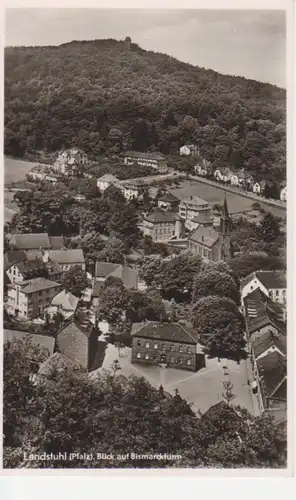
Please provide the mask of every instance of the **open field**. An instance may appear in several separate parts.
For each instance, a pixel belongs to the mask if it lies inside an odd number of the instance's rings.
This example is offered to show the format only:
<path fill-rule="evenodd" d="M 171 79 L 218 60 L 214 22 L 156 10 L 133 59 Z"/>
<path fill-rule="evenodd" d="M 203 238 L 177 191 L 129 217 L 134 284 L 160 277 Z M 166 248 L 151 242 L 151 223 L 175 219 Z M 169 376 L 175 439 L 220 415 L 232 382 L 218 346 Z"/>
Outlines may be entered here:
<path fill-rule="evenodd" d="M 208 202 L 214 204 L 223 204 L 225 194 L 226 194 L 229 211 L 230 214 L 247 211 L 252 209 L 252 205 L 255 200 L 236 194 L 224 191 L 222 187 L 208 185 L 201 182 L 184 180 L 184 181 L 180 183 L 180 188 L 170 190 L 173 194 L 179 198 L 184 198 L 192 196 L 198 196 Z M 270 212 L 274 215 L 285 219 L 286 214 L 285 210 L 279 207 L 270 206 L 260 199 L 258 201 L 265 210 Z"/>
<path fill-rule="evenodd" d="M 25 179 L 25 175 L 35 166 L 37 162 L 30 162 L 12 158 L 4 157 L 4 185 L 7 186 L 13 182 L 21 181 Z"/>

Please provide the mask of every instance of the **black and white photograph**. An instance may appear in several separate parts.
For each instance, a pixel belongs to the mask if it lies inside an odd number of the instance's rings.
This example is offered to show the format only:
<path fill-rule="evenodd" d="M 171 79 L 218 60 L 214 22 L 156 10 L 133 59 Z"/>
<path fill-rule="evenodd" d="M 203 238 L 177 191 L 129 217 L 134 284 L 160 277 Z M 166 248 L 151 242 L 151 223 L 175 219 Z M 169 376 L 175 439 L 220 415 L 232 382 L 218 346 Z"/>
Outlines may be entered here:
<path fill-rule="evenodd" d="M 287 12 L 283 10 L 169 8 L 128 8 L 118 8 L 6 8 L 4 12 L 3 225 L 3 442 L 3 470 L 111 469 L 234 470 L 286 470 L 288 441 L 288 384 L 287 203 Z"/>

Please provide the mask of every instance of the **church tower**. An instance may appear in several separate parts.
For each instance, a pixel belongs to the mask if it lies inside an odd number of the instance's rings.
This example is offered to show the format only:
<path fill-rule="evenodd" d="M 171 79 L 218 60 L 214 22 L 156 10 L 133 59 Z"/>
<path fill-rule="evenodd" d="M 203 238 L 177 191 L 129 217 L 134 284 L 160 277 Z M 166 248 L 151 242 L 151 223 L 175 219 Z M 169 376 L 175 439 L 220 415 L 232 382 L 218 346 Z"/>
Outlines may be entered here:
<path fill-rule="evenodd" d="M 221 243 L 220 260 L 227 260 L 232 257 L 231 252 L 230 234 L 231 230 L 231 219 L 229 215 L 228 207 L 227 202 L 226 195 L 225 195 L 223 207 L 221 216 L 220 221 L 220 231 L 219 231 L 221 238 Z"/>

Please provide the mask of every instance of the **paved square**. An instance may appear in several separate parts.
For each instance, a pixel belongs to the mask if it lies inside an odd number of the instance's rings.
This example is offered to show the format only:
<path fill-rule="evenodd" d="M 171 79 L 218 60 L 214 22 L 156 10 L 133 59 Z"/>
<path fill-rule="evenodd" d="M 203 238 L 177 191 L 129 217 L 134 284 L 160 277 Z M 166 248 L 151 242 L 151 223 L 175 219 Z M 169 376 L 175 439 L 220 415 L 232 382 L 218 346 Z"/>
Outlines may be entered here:
<path fill-rule="evenodd" d="M 197 412 L 199 410 L 204 413 L 210 407 L 223 399 L 222 394 L 224 391 L 223 384 L 224 380 L 229 381 L 233 384 L 233 392 L 236 397 L 232 402 L 245 408 L 252 414 L 257 414 L 253 401 L 251 391 L 251 387 L 248 383 L 249 380 L 247 362 L 242 360 L 239 365 L 236 362 L 225 359 L 210 358 L 206 356 L 206 367 L 195 373 L 183 370 L 179 370 L 171 368 L 160 368 L 159 366 L 134 364 L 131 363 L 131 348 L 120 349 L 120 356 L 117 348 L 113 345 L 109 344 L 101 370 L 105 369 L 109 370 L 115 359 L 118 359 L 122 374 L 126 376 L 135 375 L 142 376 L 153 386 L 158 388 L 161 383 L 166 391 L 174 395 L 175 389 L 178 389 L 180 396 L 184 398 L 187 402 L 192 404 L 192 409 Z"/>

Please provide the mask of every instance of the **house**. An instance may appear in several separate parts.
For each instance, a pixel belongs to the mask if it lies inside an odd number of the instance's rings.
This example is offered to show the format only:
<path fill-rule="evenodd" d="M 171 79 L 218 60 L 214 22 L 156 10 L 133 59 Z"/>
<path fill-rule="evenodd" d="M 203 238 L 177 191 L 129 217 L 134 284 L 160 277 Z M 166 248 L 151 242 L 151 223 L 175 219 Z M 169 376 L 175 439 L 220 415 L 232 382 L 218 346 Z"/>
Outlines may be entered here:
<path fill-rule="evenodd" d="M 200 255 L 204 261 L 215 261 L 215 262 L 227 260 L 231 257 L 231 249 L 230 238 L 231 220 L 228 211 L 227 201 L 225 197 L 222 213 L 220 219 L 220 224 L 217 228 L 202 224 L 192 231 L 188 237 L 188 250 L 195 255 Z"/>
<path fill-rule="evenodd" d="M 22 250 L 28 252 L 33 250 L 38 251 L 41 249 L 51 249 L 51 244 L 47 233 L 15 233 L 17 234 L 12 234 L 9 240 L 9 245 L 15 250 Z"/>
<path fill-rule="evenodd" d="M 28 339 L 33 343 L 31 344 L 37 345 L 41 350 L 45 349 L 49 356 L 53 354 L 55 345 L 55 339 L 47 335 L 32 334 L 28 332 L 15 330 L 3 329 L 3 343 L 12 342 L 16 340 L 20 340 L 20 341 Z"/>
<path fill-rule="evenodd" d="M 52 170 L 52 166 L 45 164 L 39 164 L 35 166 L 26 174 L 27 179 L 32 182 L 45 181 L 50 182 L 51 184 L 55 184 L 59 181 L 58 180 L 57 176 L 53 174 Z"/>
<path fill-rule="evenodd" d="M 278 271 L 255 271 L 250 274 L 245 278 L 241 280 L 241 295 L 242 299 L 254 290 L 258 288 L 267 296 L 271 298 L 272 301 L 282 304 L 286 304 L 286 272 L 282 270 Z"/>
<path fill-rule="evenodd" d="M 51 304 L 46 313 L 50 315 L 51 317 L 58 313 L 59 313 L 65 318 L 63 319 L 68 319 L 75 314 L 78 305 L 79 299 L 69 291 L 65 290 L 62 290 L 52 299 Z"/>
<path fill-rule="evenodd" d="M 286 358 L 287 350 L 286 341 L 286 337 L 279 332 L 275 333 L 269 330 L 263 334 L 259 337 L 255 338 L 251 343 L 251 351 L 254 363 L 260 359 L 264 357 L 273 352 L 277 352 L 279 354 L 284 358 Z"/>
<path fill-rule="evenodd" d="M 183 227 L 182 220 L 180 216 L 176 213 L 172 212 L 164 212 L 159 210 L 143 217 L 143 221 L 140 223 L 139 227 L 142 232 L 144 236 L 150 236 L 154 242 L 167 242 L 173 238 L 180 239 L 182 233 Z"/>
<path fill-rule="evenodd" d="M 87 325 L 83 326 L 79 324 L 74 320 L 71 320 L 67 325 L 62 327 L 57 334 L 56 340 L 58 352 L 76 362 L 80 364 L 82 368 L 83 368 L 90 372 L 97 368 L 96 365 L 96 359 L 98 348 L 98 335 L 96 329 L 91 325 Z"/>
<path fill-rule="evenodd" d="M 163 210 L 172 211 L 176 211 L 178 208 L 180 201 L 180 200 L 171 193 L 167 192 L 162 196 L 158 199 L 158 207 L 162 209 Z"/>
<path fill-rule="evenodd" d="M 139 178 L 135 178 L 137 179 L 131 179 L 117 182 L 115 185 L 121 190 L 124 196 L 127 200 L 137 199 L 141 197 L 145 188 L 145 184 L 143 179 Z"/>
<path fill-rule="evenodd" d="M 112 263 L 106 262 L 96 262 L 94 282 L 104 282 L 109 277 L 120 278 L 126 289 L 138 289 L 138 274 L 136 270 L 130 267 L 119 264 Z"/>
<path fill-rule="evenodd" d="M 61 250 L 50 250 L 44 253 L 43 258 L 44 262 L 52 261 L 58 264 L 62 270 L 63 273 L 68 270 L 74 266 L 78 266 L 85 271 L 86 267 L 84 255 L 82 249 L 63 249 Z"/>
<path fill-rule="evenodd" d="M 285 419 L 287 410 L 287 368 L 286 359 L 279 352 L 275 351 L 276 352 L 271 352 L 265 356 L 257 360 L 254 372 L 255 380 L 255 392 L 257 388 L 259 406 L 261 411 L 274 417 L 276 422 L 278 422 Z"/>
<path fill-rule="evenodd" d="M 167 162 L 165 158 L 162 154 L 158 153 L 147 153 L 131 151 L 124 154 L 124 164 L 130 165 L 136 163 L 140 164 L 138 165 L 148 166 L 159 171 L 164 173 L 168 170 L 167 166 Z"/>
<path fill-rule="evenodd" d="M 214 218 L 211 214 L 211 212 L 203 211 L 205 212 L 202 212 L 191 220 L 190 223 L 191 230 L 197 229 L 199 226 L 208 227 L 213 227 L 214 219 Z"/>
<path fill-rule="evenodd" d="M 286 186 L 282 188 L 280 192 L 280 200 L 283 201 L 287 201 L 287 186 Z"/>
<path fill-rule="evenodd" d="M 198 154 L 199 154 L 199 148 L 195 145 L 191 145 L 193 144 L 187 145 L 188 144 L 184 145 L 180 148 L 180 155 L 183 156 L 194 156 Z"/>
<path fill-rule="evenodd" d="M 36 258 L 32 259 L 14 263 L 5 271 L 10 281 L 10 283 L 14 283 L 19 281 L 23 281 L 35 276 L 35 278 L 38 271 L 41 275 L 42 273 L 46 274 L 46 269 L 44 264 L 41 258 Z"/>
<path fill-rule="evenodd" d="M 29 259 L 33 257 L 39 256 L 42 250 L 59 249 L 64 248 L 64 240 L 63 236 L 58 236 L 52 237 L 45 233 L 16 233 L 12 234 L 9 240 L 9 244 L 13 250 L 21 250 L 26 252 L 26 256 L 25 260 Z"/>
<path fill-rule="evenodd" d="M 179 208 L 178 212 L 180 217 L 185 221 L 185 225 L 186 229 L 191 230 L 193 229 L 191 222 L 194 218 L 200 214 L 206 212 L 209 216 L 211 213 L 211 208 L 210 204 L 206 201 L 197 196 L 190 196 L 190 197 L 180 201 Z"/>
<path fill-rule="evenodd" d="M 7 313 L 24 320 L 33 319 L 39 316 L 50 305 L 53 298 L 61 289 L 61 284 L 44 278 L 34 278 L 36 279 L 27 280 L 8 285 L 8 290 Z"/>
<path fill-rule="evenodd" d="M 113 175 L 111 174 L 105 174 L 97 180 L 97 186 L 100 191 L 103 192 L 111 185 L 112 185 L 119 181 L 120 180 Z"/>
<path fill-rule="evenodd" d="M 178 323 L 163 323 L 150 321 L 146 323 L 137 323 L 133 324 L 131 332 L 132 338 L 132 363 L 149 364 L 159 365 L 163 363 L 170 367 L 181 369 L 189 370 L 194 372 L 205 366 L 205 356 L 194 335 L 182 325 Z"/>
<path fill-rule="evenodd" d="M 202 161 L 194 167 L 195 173 L 200 176 L 206 177 L 210 177 L 212 175 L 213 171 L 212 172 L 211 162 L 208 161 L 204 159 L 202 159 Z"/>
<path fill-rule="evenodd" d="M 58 156 L 53 166 L 53 170 L 65 176 L 70 177 L 76 177 L 82 174 L 85 168 L 88 163 L 88 158 L 86 154 L 81 150 L 77 148 L 70 148 L 72 149 L 63 150 L 58 153 Z"/>
<path fill-rule="evenodd" d="M 280 334 L 285 335 L 286 333 L 285 318 L 285 311 L 281 304 L 273 303 L 258 287 L 255 290 L 244 297 L 242 305 L 246 321 L 246 328 L 247 334 L 251 342 L 269 332 L 273 333 L 276 335 Z"/>
<path fill-rule="evenodd" d="M 214 179 L 225 183 L 231 182 L 231 178 L 233 174 L 229 167 L 220 167 L 214 171 Z"/>
<path fill-rule="evenodd" d="M 56 262 L 52 261 L 49 258 L 47 261 L 43 263 L 47 273 L 48 279 L 59 282 L 62 280 L 63 275 L 63 271 L 60 265 Z"/>
<path fill-rule="evenodd" d="M 231 185 L 233 185 L 241 187 L 246 185 L 250 183 L 251 181 L 251 179 L 250 174 L 249 174 L 242 169 L 235 172 L 233 172 L 230 179 Z"/>
<path fill-rule="evenodd" d="M 261 194 L 263 193 L 266 186 L 266 182 L 267 181 L 263 180 L 259 182 L 255 182 L 253 186 L 253 192 L 257 194 Z"/>

